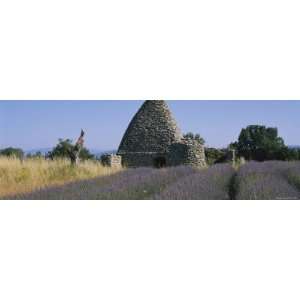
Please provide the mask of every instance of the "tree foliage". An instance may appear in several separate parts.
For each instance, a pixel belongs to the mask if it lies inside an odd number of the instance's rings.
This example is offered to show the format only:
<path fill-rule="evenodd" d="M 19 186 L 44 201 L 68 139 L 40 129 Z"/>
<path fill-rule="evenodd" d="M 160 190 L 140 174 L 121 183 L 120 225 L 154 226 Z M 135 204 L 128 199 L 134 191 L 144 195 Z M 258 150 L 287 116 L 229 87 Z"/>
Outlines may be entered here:
<path fill-rule="evenodd" d="M 210 165 L 217 163 L 220 163 L 225 161 L 226 159 L 227 153 L 226 149 L 207 148 L 206 148 L 205 149 L 205 154 L 207 163 Z"/>
<path fill-rule="evenodd" d="M 284 160 L 288 159 L 289 154 L 289 150 L 287 146 L 285 146 L 284 141 L 281 137 L 278 136 L 278 132 L 277 128 L 273 128 L 259 125 L 251 125 L 246 128 L 243 128 L 241 131 L 237 142 L 230 145 L 230 147 L 236 149 L 239 156 L 243 156 L 248 160 L 255 160 L 259 161 L 270 160 Z"/>
<path fill-rule="evenodd" d="M 289 149 L 288 160 L 300 160 L 300 149 Z"/>
<path fill-rule="evenodd" d="M 22 149 L 18 148 L 9 147 L 1 150 L 0 151 L 0 155 L 6 156 L 9 157 L 15 157 L 21 159 L 24 157 L 24 153 Z"/>
<path fill-rule="evenodd" d="M 72 140 L 70 139 L 59 139 L 59 141 L 57 145 L 51 150 L 53 151 L 48 152 L 47 157 L 51 159 L 58 158 L 69 158 L 71 153 L 75 146 L 72 144 Z M 94 159 L 94 155 L 90 153 L 90 152 L 87 148 L 83 147 L 80 152 L 78 157 L 82 160 Z"/>
<path fill-rule="evenodd" d="M 199 143 L 203 145 L 205 144 L 205 140 L 199 135 L 201 134 L 196 133 L 198 134 L 191 133 L 193 132 L 189 132 L 185 134 L 182 136 L 186 139 L 189 139 L 198 141 Z"/>
<path fill-rule="evenodd" d="M 34 153 L 28 153 L 26 156 L 26 158 L 32 158 L 30 159 L 35 158 L 43 158 L 44 156 L 42 152 L 40 151 L 38 151 Z"/>

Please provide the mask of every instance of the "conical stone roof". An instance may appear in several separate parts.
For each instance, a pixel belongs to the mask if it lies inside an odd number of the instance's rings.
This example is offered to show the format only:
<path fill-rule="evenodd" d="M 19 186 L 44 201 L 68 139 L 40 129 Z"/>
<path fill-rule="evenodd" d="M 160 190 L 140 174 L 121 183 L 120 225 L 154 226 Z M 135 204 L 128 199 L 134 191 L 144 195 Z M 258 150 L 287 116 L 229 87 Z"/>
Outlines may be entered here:
<path fill-rule="evenodd" d="M 118 154 L 133 153 L 152 153 L 150 152 L 165 153 L 170 145 L 181 140 L 182 135 L 170 111 L 166 102 L 162 100 L 147 100 L 143 104 L 132 120 L 127 129 L 119 147 Z"/>

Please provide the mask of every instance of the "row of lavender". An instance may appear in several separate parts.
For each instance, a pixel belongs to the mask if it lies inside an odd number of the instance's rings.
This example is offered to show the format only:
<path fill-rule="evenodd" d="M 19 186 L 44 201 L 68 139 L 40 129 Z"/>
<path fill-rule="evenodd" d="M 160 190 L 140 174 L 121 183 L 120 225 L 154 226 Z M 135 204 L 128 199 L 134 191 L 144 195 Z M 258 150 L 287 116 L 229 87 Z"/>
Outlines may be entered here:
<path fill-rule="evenodd" d="M 235 196 L 236 199 L 250 199 L 248 200 L 257 199 L 300 199 L 300 162 L 269 161 L 261 163 L 255 162 L 250 162 L 240 168 L 237 174 L 234 184 L 234 188 L 237 192 Z"/>
<path fill-rule="evenodd" d="M 240 167 L 237 172 L 230 164 L 224 164 L 216 165 L 206 170 L 192 174 L 168 186 L 165 190 L 154 197 L 156 199 L 214 199 L 216 200 L 223 199 L 257 200 L 261 199 L 265 200 L 274 199 L 300 199 L 300 162 L 269 161 L 267 162 L 250 162 Z"/>
<path fill-rule="evenodd" d="M 91 180 L 86 180 L 69 184 L 59 187 L 50 188 L 37 191 L 24 195 L 19 195 L 13 198 L 28 199 L 200 199 L 209 199 L 213 200 L 226 199 L 300 199 L 300 162 L 284 162 L 274 161 L 261 163 L 251 162 L 244 165 L 237 171 L 229 164 L 218 164 L 204 170 L 198 170 L 187 166 L 183 166 L 174 168 L 158 169 L 147 168 L 129 169 L 107 177 L 102 177 Z"/>
<path fill-rule="evenodd" d="M 45 189 L 43 189 L 27 194 L 13 196 L 12 198 L 25 199 L 92 199 L 150 199 L 154 194 L 163 190 L 170 184 L 197 172 L 196 170 L 190 167 L 178 167 L 176 168 L 157 169 L 149 168 L 128 169 L 110 176 L 106 176 L 93 179 L 70 183 L 63 186 L 52 187 Z"/>
<path fill-rule="evenodd" d="M 204 199 L 211 200 L 226 199 L 230 199 L 231 183 L 235 175 L 235 171 L 230 164 L 220 164 L 212 166 L 208 169 L 199 171 L 189 175 L 169 185 L 160 193 L 154 194 L 154 199 L 171 199 L 178 200 L 183 199 L 200 200 Z"/>

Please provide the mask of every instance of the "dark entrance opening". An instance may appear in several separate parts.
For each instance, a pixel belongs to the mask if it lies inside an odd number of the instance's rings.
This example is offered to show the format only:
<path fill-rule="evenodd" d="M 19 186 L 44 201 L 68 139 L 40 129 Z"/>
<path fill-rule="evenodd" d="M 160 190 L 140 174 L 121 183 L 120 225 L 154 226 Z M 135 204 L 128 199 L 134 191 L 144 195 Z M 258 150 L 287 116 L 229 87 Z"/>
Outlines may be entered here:
<path fill-rule="evenodd" d="M 156 157 L 154 160 L 154 167 L 157 168 L 162 168 L 166 167 L 166 158 L 164 157 Z"/>

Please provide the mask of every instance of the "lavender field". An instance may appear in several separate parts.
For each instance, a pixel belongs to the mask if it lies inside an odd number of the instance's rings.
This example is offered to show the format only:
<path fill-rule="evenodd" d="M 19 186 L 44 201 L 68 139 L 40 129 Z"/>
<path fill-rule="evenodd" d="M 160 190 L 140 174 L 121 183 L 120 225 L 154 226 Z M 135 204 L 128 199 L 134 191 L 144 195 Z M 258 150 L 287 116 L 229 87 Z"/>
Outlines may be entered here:
<path fill-rule="evenodd" d="M 240 168 L 237 173 L 234 183 L 234 189 L 236 192 L 235 198 L 239 199 L 247 199 L 251 200 L 260 199 L 300 199 L 300 162 L 292 162 L 270 161 L 261 163 L 255 162 L 250 162 Z"/>
<path fill-rule="evenodd" d="M 234 167 L 230 164 L 217 164 L 209 168 L 201 170 L 186 166 L 159 169 L 149 168 L 126 169 L 112 175 L 78 181 L 59 186 L 43 188 L 30 193 L 20 194 L 14 195 L 6 198 L 17 199 L 151 199 L 155 200 L 166 199 L 196 199 L 200 199 L 220 200 L 225 199 L 232 200 L 239 199 L 243 200 L 274 199 L 300 199 L 300 162 L 290 162 L 270 161 L 268 162 L 250 162 L 238 168 Z"/>

